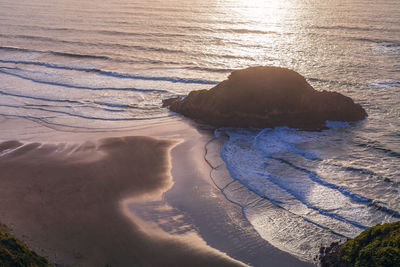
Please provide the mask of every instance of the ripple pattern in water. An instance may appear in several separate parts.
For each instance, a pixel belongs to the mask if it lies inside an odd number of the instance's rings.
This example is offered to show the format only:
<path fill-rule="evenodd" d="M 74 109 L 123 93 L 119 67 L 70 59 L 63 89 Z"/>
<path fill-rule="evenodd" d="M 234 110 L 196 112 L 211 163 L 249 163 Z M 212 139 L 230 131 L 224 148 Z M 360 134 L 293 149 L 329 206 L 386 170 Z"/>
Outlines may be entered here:
<path fill-rule="evenodd" d="M 362 125 L 349 125 L 345 123 L 329 123 L 332 129 L 320 132 L 306 132 L 294 129 L 280 128 L 259 130 L 255 129 L 218 129 L 216 135 L 226 143 L 219 150 L 224 163 L 216 161 L 216 153 L 208 153 L 205 158 L 213 165 L 212 178 L 228 199 L 242 206 L 245 215 L 261 235 L 273 244 L 310 262 L 318 252 L 320 245 L 328 245 L 335 240 L 355 237 L 363 230 L 374 225 L 400 220 L 400 174 L 399 170 L 400 158 L 397 152 L 366 144 L 368 139 L 360 138 L 364 129 Z M 375 159 L 385 157 L 385 165 Z M 225 166 L 229 173 L 225 172 Z"/>
<path fill-rule="evenodd" d="M 315 133 L 308 133 L 285 128 L 257 130 L 222 129 L 217 133 L 226 143 L 221 148 L 218 140 L 209 143 L 207 159 L 213 167 L 212 178 L 227 198 L 242 206 L 245 215 L 262 236 L 278 247 L 307 260 L 311 260 L 321 243 L 327 245 L 330 241 L 355 235 L 367 226 L 399 219 L 400 150 L 400 6 L 397 0 L 335 0 L 331 1 L 275 0 L 204 0 L 150 0 L 88 1 L 0 0 L 0 115 L 8 118 L 21 117 L 33 120 L 60 130 L 78 131 L 126 128 L 161 118 L 166 119 L 174 115 L 160 105 L 163 98 L 187 95 L 190 90 L 207 89 L 225 79 L 232 70 L 257 65 L 271 65 L 290 68 L 300 73 L 318 90 L 337 91 L 351 97 L 368 111 L 369 117 L 363 122 L 343 127 L 331 123 L 332 130 Z"/>
<path fill-rule="evenodd" d="M 168 110 L 161 108 L 161 99 L 186 94 L 191 90 L 209 88 L 226 78 L 232 70 L 255 65 L 272 65 L 291 68 L 305 76 L 316 89 L 339 91 L 352 97 L 373 113 L 389 107 L 381 102 L 390 102 L 392 108 L 399 100 L 400 8 L 397 0 L 374 1 L 360 0 L 350 2 L 342 0 L 328 1 L 269 0 L 245 1 L 232 0 L 214 1 L 173 0 L 127 1 L 64 1 L 24 0 L 18 1 L 0 0 L 0 115 L 12 117 L 24 117 L 54 126 L 61 125 L 77 130 L 96 128 L 110 129 L 135 125 L 140 121 L 169 116 Z M 398 130 L 399 108 L 382 111 L 391 118 L 391 123 Z"/>

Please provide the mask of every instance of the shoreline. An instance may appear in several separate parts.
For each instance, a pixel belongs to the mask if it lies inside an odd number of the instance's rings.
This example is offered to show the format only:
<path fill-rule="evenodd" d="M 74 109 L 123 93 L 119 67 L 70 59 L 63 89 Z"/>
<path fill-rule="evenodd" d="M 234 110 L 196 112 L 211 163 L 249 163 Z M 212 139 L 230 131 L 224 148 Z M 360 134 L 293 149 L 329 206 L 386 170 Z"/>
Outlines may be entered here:
<path fill-rule="evenodd" d="M 275 247 L 261 237 L 243 214 L 242 208 L 225 197 L 210 176 L 212 173 L 211 165 L 206 160 L 207 146 L 215 137 L 207 128 L 197 127 L 195 137 L 188 139 L 174 147 L 171 152 L 173 165 L 172 172 L 175 184 L 170 190 L 165 193 L 165 201 L 175 207 L 179 207 L 182 212 L 190 215 L 188 220 L 194 224 L 201 237 L 211 246 L 225 252 L 232 257 L 251 266 L 265 266 L 266 259 L 271 266 L 312 266 L 311 263 L 304 262 L 298 259 L 294 256 Z M 182 168 L 181 166 L 191 166 L 188 168 Z M 190 155 L 185 153 L 190 150 Z"/>
<path fill-rule="evenodd" d="M 240 208 L 226 200 L 213 184 L 209 177 L 211 169 L 204 160 L 205 144 L 210 138 L 210 133 L 180 118 L 159 125 L 153 124 L 115 133 L 62 133 L 25 121 L 25 125 L 33 124 L 41 134 L 24 135 L 27 144 L 0 157 L 0 171 L 8 170 L 8 179 L 0 180 L 4 192 L 0 206 L 0 218 L 25 242 L 35 251 L 61 266 L 101 266 L 108 263 L 112 266 L 182 264 L 199 265 L 244 266 L 243 262 L 256 266 L 266 261 L 283 266 L 310 266 L 290 255 L 277 249 L 261 238 L 242 217 Z M 153 181 L 144 183 L 139 177 L 153 177 Z M 145 173 L 131 176 L 139 168 Z M 8 138 L 0 135 L 0 141 Z M 118 177 L 124 178 L 118 182 Z"/>

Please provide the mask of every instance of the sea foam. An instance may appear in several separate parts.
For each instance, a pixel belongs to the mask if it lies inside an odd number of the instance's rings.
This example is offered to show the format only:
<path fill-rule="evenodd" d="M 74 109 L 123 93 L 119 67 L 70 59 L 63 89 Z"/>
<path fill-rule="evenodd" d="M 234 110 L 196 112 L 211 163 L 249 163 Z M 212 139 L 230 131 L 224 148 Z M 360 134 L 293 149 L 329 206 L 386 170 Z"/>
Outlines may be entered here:
<path fill-rule="evenodd" d="M 348 145 L 354 145 L 345 141 L 357 128 L 341 122 L 327 122 L 331 129 L 320 132 L 308 132 L 282 127 L 271 129 L 238 129 L 228 128 L 216 130 L 216 139 L 208 144 L 206 158 L 212 167 L 211 177 L 216 185 L 228 199 L 242 207 L 244 214 L 261 236 L 276 246 L 310 262 L 317 253 L 320 245 L 328 245 L 334 241 L 355 236 L 365 229 L 376 224 L 396 220 L 398 211 L 385 206 L 377 200 L 380 196 L 378 191 L 374 196 L 366 194 L 356 186 L 368 177 L 374 176 L 374 171 L 363 168 L 355 173 L 357 164 L 343 160 L 338 165 L 337 157 L 351 157 L 337 145 L 344 141 Z M 218 149 L 224 162 L 218 161 L 217 152 Z"/>

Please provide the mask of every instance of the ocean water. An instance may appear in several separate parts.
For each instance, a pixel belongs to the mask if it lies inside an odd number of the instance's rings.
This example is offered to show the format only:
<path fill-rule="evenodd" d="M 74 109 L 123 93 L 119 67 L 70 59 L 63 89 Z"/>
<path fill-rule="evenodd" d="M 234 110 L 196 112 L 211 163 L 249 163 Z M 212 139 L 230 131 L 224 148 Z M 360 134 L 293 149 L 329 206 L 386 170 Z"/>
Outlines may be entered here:
<path fill-rule="evenodd" d="M 242 206 L 244 214 L 261 236 L 276 246 L 310 262 L 321 244 L 354 236 L 370 225 L 400 220 L 400 5 L 398 1 L 342 0 L 259 0 L 253 1 L 235 0 L 99 1 L 0 0 L 0 115 L 9 118 L 25 118 L 61 131 L 93 131 L 125 128 L 148 123 L 155 119 L 167 120 L 176 115 L 161 107 L 161 99 L 187 95 L 190 90 L 210 88 L 227 77 L 232 70 L 257 65 L 288 67 L 302 74 L 315 89 L 337 91 L 351 97 L 365 108 L 370 116 L 365 121 L 348 124 L 329 122 L 330 129 L 322 132 L 305 132 L 287 128 L 267 129 L 218 129 L 208 159 L 213 167 L 212 179 L 228 199 Z"/>

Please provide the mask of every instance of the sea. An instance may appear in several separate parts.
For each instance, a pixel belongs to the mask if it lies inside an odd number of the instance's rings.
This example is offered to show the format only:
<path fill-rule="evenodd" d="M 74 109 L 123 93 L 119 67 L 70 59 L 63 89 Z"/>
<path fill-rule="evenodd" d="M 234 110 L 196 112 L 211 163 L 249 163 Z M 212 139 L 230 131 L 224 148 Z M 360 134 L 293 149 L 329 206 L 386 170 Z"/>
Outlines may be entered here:
<path fill-rule="evenodd" d="M 242 207 L 243 215 L 263 238 L 275 246 L 307 261 L 312 261 L 320 246 L 354 237 L 365 229 L 374 225 L 400 220 L 400 2 L 396 0 L 205 0 L 201 1 L 187 0 L 91 0 L 0 0 L 0 116 L 4 118 L 24 118 L 59 131 L 81 132 L 125 129 L 161 120 L 167 121 L 179 116 L 162 107 L 162 99 L 186 95 L 193 90 L 210 88 L 227 78 L 233 70 L 254 66 L 278 66 L 292 69 L 303 75 L 315 89 L 341 92 L 363 106 L 369 115 L 366 120 L 353 123 L 327 122 L 329 129 L 318 132 L 309 132 L 283 127 L 272 129 L 243 129 L 223 128 L 215 130 L 215 139 L 210 141 L 208 151 L 215 151 L 206 157 L 213 168 L 210 178 L 227 198 Z"/>

